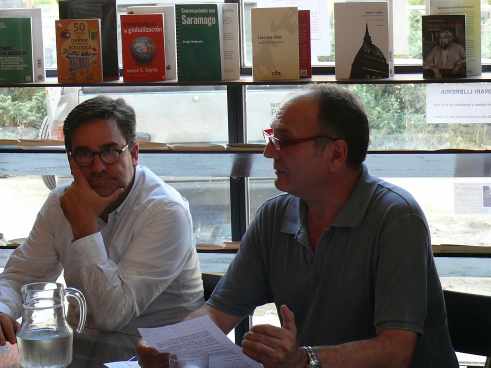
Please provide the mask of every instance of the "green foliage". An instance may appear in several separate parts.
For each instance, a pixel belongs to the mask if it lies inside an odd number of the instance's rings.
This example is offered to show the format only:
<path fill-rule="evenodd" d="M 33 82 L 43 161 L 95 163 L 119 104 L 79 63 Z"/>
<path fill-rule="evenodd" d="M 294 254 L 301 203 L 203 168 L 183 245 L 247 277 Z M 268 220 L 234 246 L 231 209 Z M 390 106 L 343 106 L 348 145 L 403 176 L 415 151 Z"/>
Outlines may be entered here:
<path fill-rule="evenodd" d="M 46 93 L 44 88 L 35 88 L 6 88 L 0 89 L 0 127 L 26 127 L 39 129 L 43 120 L 47 113 L 46 102 Z"/>

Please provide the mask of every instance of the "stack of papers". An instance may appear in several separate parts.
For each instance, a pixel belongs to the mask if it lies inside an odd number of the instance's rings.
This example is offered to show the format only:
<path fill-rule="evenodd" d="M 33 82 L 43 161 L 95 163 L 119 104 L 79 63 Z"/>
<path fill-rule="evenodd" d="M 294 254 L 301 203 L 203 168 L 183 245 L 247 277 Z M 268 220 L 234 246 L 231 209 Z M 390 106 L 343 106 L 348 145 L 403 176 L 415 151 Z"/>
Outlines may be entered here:
<path fill-rule="evenodd" d="M 176 355 L 182 368 L 259 368 L 263 366 L 247 356 L 242 352 L 241 348 L 230 341 L 227 337 L 212 321 L 208 316 L 204 316 L 198 318 L 178 323 L 173 325 L 156 328 L 140 328 L 139 331 L 146 343 L 154 347 L 159 351 L 172 353 Z"/>

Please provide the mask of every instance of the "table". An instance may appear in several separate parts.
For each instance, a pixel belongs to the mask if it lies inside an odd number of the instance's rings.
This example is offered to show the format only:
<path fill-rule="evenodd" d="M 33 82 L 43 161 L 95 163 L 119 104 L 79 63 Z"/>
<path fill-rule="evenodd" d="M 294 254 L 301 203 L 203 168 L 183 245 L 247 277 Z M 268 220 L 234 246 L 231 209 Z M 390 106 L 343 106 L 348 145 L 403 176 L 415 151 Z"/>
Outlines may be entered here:
<path fill-rule="evenodd" d="M 104 367 L 104 363 L 127 360 L 136 355 L 135 349 L 136 343 L 140 337 L 116 332 L 101 332 L 94 330 L 88 330 L 81 334 L 74 334 L 73 351 L 73 360 L 68 368 L 95 368 Z M 17 345 L 12 345 L 8 344 L 8 350 L 0 351 L 0 368 L 20 368 L 20 357 L 17 349 Z"/>

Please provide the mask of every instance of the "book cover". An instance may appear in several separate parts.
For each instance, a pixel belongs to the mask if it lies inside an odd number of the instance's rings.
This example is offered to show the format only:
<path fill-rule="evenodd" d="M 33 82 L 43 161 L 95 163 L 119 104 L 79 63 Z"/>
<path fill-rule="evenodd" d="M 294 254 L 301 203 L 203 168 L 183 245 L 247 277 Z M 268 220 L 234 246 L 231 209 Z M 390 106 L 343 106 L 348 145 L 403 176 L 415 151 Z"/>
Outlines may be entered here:
<path fill-rule="evenodd" d="M 312 78 L 311 53 L 311 42 L 310 19 L 310 10 L 298 10 L 299 34 L 299 74 L 301 78 Z"/>
<path fill-rule="evenodd" d="M 429 15 L 422 17 L 422 41 L 423 63 L 423 78 L 457 78 L 466 76 L 465 28 L 465 15 Z"/>
<path fill-rule="evenodd" d="M 177 70 L 176 47 L 175 20 L 175 9 L 174 5 L 164 5 L 160 6 L 154 5 L 155 6 L 150 5 L 148 6 L 132 6 L 127 8 L 129 14 L 152 14 L 161 13 L 164 17 L 164 45 L 165 61 L 166 65 L 165 70 L 165 80 L 177 80 Z"/>
<path fill-rule="evenodd" d="M 0 10 L 0 18 L 8 17 L 11 18 L 24 18 L 29 17 L 31 20 L 33 55 L 34 82 L 40 82 L 45 81 L 45 74 L 44 51 L 42 32 L 42 15 L 41 8 L 4 8 Z"/>
<path fill-rule="evenodd" d="M 221 80 L 221 62 L 218 8 L 216 4 L 198 4 L 194 5 L 186 4 L 176 5 L 176 33 L 178 76 L 179 81 L 214 81 Z"/>
<path fill-rule="evenodd" d="M 144 82 L 161 81 L 165 79 L 164 29 L 162 14 L 135 14 L 131 15 L 121 15 L 121 35 L 122 39 L 123 75 L 124 81 L 139 82 Z"/>
<path fill-rule="evenodd" d="M 33 82 L 33 62 L 32 49 L 31 26 L 31 18 L 0 18 L 0 33 L 3 37 L 0 37 L 0 82 Z"/>
<path fill-rule="evenodd" d="M 59 13 L 60 19 L 101 19 L 101 29 L 103 68 L 103 72 L 104 80 L 115 80 L 119 79 L 119 70 L 117 40 L 116 9 L 116 0 L 59 0 Z"/>
<path fill-rule="evenodd" d="M 430 15 L 466 15 L 466 26 L 465 33 L 466 37 L 465 41 L 466 55 L 466 76 L 476 76 L 481 75 L 481 4 L 480 0 L 429 0 L 427 6 Z"/>
<path fill-rule="evenodd" d="M 101 43 L 101 28 L 99 19 L 63 19 L 55 21 L 56 33 L 57 62 L 58 72 L 58 81 L 61 83 L 97 83 L 103 81 Z"/>
<path fill-rule="evenodd" d="M 253 8 L 251 11 L 252 41 L 253 57 L 253 80 L 295 80 L 299 79 L 299 38 L 298 9 L 295 7 L 277 7 L 273 8 Z"/>
<path fill-rule="evenodd" d="M 335 73 L 337 79 L 363 79 L 386 78 L 391 76 L 393 62 L 389 30 L 388 2 L 340 2 L 334 4 L 335 30 Z"/>

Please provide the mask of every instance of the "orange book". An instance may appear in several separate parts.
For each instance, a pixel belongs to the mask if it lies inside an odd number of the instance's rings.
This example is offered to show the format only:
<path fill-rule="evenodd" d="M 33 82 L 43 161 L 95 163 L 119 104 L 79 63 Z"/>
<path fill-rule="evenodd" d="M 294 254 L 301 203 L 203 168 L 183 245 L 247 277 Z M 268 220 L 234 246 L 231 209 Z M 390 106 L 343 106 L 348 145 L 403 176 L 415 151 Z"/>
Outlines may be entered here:
<path fill-rule="evenodd" d="M 102 64 L 101 33 L 100 19 L 63 19 L 56 21 L 55 25 L 56 29 L 56 43 L 57 53 L 58 81 L 61 83 L 97 83 L 103 81 Z"/>
<path fill-rule="evenodd" d="M 121 15 L 122 54 L 123 58 L 123 77 L 124 81 L 144 82 L 161 81 L 165 79 L 165 64 L 164 41 L 163 14 L 134 14 L 132 15 Z"/>

